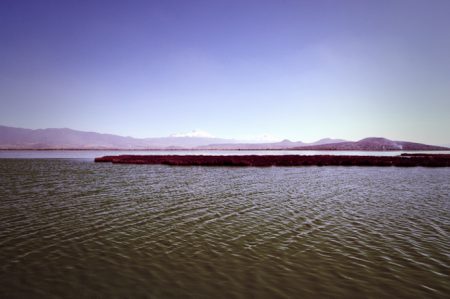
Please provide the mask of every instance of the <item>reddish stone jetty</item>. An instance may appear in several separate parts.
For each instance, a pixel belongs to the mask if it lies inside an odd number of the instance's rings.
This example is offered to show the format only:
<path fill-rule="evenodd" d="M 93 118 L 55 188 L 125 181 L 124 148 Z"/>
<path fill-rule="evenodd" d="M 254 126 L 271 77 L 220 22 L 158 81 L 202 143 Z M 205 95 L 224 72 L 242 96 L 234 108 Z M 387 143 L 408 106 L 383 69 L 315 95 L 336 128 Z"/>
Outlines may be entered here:
<path fill-rule="evenodd" d="M 160 164 L 180 166 L 252 166 L 257 167 L 280 166 L 389 166 L 410 167 L 414 166 L 433 167 L 450 167 L 450 154 L 403 154 L 399 156 L 349 156 L 327 155 L 314 155 L 310 156 L 300 155 L 232 155 L 228 156 L 200 155 L 129 155 L 107 156 L 96 158 L 94 162 L 106 162 L 128 164 Z"/>

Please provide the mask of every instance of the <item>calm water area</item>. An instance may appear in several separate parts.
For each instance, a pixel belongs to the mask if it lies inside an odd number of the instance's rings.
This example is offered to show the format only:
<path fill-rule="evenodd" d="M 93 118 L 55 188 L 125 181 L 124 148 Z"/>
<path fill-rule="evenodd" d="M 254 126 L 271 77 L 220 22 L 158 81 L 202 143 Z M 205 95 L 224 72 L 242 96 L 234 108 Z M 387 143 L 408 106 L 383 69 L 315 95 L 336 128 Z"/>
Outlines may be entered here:
<path fill-rule="evenodd" d="M 204 150 L 151 150 L 146 151 L 130 150 L 0 150 L 0 158 L 22 158 L 27 159 L 32 158 L 74 158 L 95 159 L 93 158 L 109 155 L 359 155 L 382 156 L 395 156 L 404 153 L 420 153 L 443 154 L 450 154 L 450 151 L 364 151 L 307 151 L 285 150 L 214 150 L 210 151 Z"/>
<path fill-rule="evenodd" d="M 0 298 L 450 298 L 450 168 L 346 167 L 182 167 L 158 165 L 121 165 L 93 162 L 94 157 L 119 153 L 99 151 L 0 151 Z"/>

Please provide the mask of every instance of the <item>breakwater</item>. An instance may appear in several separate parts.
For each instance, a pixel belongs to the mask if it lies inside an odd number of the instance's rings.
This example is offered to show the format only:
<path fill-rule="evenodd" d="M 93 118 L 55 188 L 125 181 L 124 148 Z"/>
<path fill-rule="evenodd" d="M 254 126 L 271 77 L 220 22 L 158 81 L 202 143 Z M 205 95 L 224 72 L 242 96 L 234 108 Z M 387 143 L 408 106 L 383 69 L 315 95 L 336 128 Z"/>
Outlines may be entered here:
<path fill-rule="evenodd" d="M 450 167 L 450 154 L 403 154 L 398 156 L 347 156 L 325 155 L 304 156 L 298 155 L 240 155 L 226 156 L 204 155 L 129 155 L 107 156 L 95 158 L 95 162 L 106 162 L 128 164 L 160 164 L 180 166 L 251 166 L 258 167 L 281 166 L 388 166 L 411 167 L 417 166 L 430 167 Z"/>

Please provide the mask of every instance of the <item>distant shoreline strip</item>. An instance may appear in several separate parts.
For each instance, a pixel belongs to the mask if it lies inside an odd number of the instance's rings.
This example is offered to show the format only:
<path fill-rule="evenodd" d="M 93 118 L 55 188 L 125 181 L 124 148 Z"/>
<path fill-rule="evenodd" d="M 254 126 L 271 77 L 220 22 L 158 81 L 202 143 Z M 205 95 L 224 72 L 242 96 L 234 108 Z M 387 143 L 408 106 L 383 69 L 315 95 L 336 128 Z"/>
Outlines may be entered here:
<path fill-rule="evenodd" d="M 118 164 L 155 164 L 179 166 L 230 166 L 253 167 L 288 166 L 383 166 L 412 167 L 416 166 L 429 167 L 450 167 L 450 154 L 402 154 L 398 156 L 363 156 L 329 155 L 234 155 L 227 156 L 211 155 L 127 155 L 107 156 L 95 158 L 95 162 L 108 162 Z"/>

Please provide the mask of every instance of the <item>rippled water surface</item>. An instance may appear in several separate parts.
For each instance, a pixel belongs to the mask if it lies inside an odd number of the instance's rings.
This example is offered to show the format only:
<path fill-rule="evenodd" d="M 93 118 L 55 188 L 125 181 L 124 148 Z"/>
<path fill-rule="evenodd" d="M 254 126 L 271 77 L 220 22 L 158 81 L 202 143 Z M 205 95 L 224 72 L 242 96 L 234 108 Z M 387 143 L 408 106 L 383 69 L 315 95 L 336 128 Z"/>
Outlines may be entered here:
<path fill-rule="evenodd" d="M 89 160 L 49 159 L 0 159 L 0 298 L 114 297 L 189 298 L 385 298 L 445 298 L 450 292 L 450 168 L 309 167 L 272 168 L 178 167 L 151 165 L 130 165 L 96 164 Z"/>

